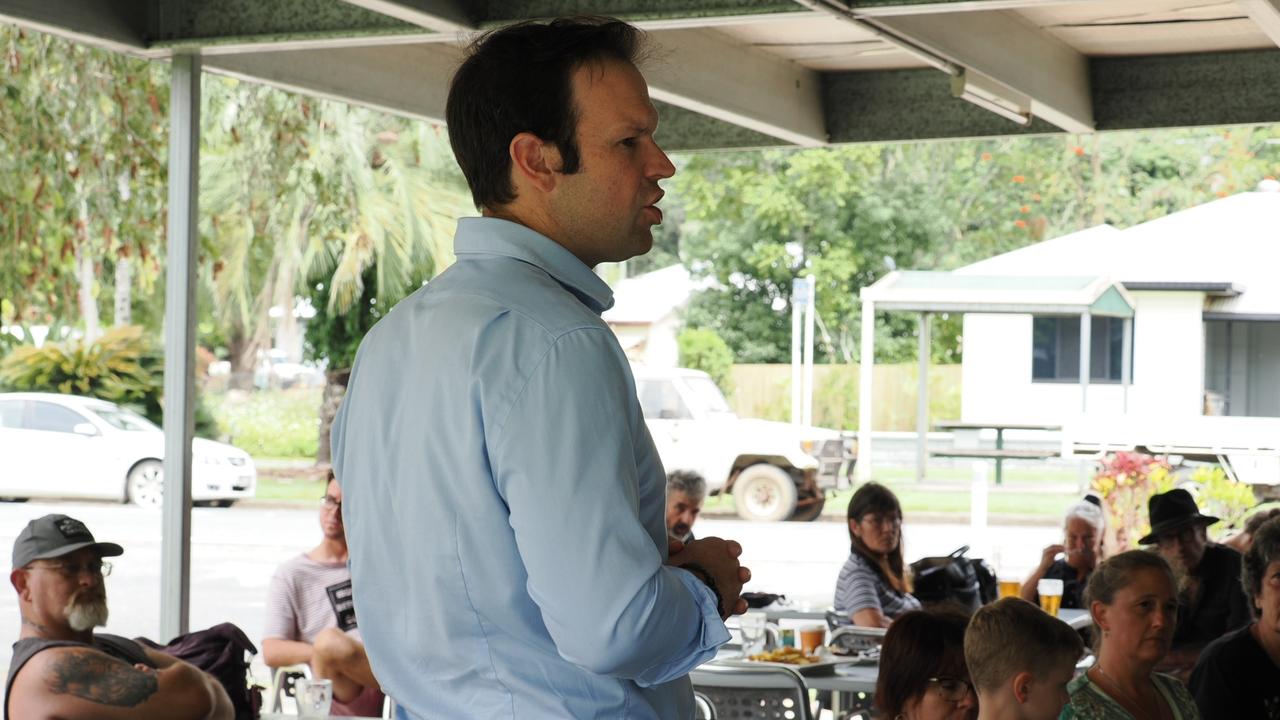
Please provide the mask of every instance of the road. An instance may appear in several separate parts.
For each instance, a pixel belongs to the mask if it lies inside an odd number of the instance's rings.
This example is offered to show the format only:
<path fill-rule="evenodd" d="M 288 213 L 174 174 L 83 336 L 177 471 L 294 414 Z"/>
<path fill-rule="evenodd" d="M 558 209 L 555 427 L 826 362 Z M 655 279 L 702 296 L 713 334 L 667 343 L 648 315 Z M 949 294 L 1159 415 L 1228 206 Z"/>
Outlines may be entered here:
<path fill-rule="evenodd" d="M 276 565 L 319 541 L 318 509 L 272 509 L 257 507 L 234 507 L 229 509 L 195 508 L 192 521 L 191 628 L 201 628 L 225 621 L 235 622 L 257 643 L 263 623 L 264 597 L 269 579 Z M 29 519 L 48 513 L 64 513 L 83 520 L 99 540 L 115 541 L 126 548 L 124 556 L 112 560 L 114 568 L 106 583 L 111 614 L 107 630 L 120 635 L 158 637 L 159 617 L 161 516 L 159 511 L 102 503 L 30 503 L 0 503 L 0 547 L 10 550 L 17 534 Z M 795 602 L 821 608 L 830 604 L 836 578 L 848 552 L 848 536 L 843 522 L 748 523 L 734 519 L 706 518 L 694 525 L 696 535 L 735 538 L 744 546 L 743 561 L 755 574 L 747 589 L 785 594 Z M 991 527 L 992 554 L 1001 567 L 1023 574 L 1037 562 L 1041 548 L 1060 537 L 1055 527 Z M 969 525 L 912 524 L 909 515 L 903 530 L 908 561 L 924 556 L 946 554 L 974 536 Z M 18 635 L 20 618 L 12 589 L 0 593 L 0 647 L 10 647 Z M 265 679 L 267 672 L 258 659 L 254 674 Z M 0 671 L 7 673 L 8 654 L 0 658 Z"/>

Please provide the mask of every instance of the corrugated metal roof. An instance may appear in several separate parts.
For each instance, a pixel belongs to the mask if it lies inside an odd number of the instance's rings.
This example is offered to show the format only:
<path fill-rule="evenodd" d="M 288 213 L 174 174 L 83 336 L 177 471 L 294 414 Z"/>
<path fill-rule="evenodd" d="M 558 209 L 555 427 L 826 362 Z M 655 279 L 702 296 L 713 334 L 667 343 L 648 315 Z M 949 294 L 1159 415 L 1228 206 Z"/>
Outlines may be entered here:
<path fill-rule="evenodd" d="M 1131 317 L 1133 313 L 1131 301 L 1121 286 L 1107 277 L 1011 275 L 981 275 L 946 272 L 896 271 L 861 291 L 861 299 L 875 303 L 877 309 L 896 311 L 970 313 L 1082 314 L 1087 311 L 1100 316 Z"/>

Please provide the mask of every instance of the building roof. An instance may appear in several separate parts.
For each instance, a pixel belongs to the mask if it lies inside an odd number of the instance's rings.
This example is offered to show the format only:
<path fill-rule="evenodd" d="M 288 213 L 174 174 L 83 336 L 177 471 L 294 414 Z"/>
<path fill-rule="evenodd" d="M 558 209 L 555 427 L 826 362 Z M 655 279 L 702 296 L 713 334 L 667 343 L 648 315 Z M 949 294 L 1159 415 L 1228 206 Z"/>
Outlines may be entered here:
<path fill-rule="evenodd" d="M 1068 276 L 1103 275 L 1116 278 L 1130 290 L 1200 291 L 1209 295 L 1205 312 L 1241 315 L 1280 315 L 1280 283 L 1276 282 L 1276 268 L 1280 268 L 1280 184 L 1264 180 L 1263 190 L 1235 194 L 1123 230 L 1101 225 L 1005 253 L 956 270 L 956 274 L 1018 276 L 1027 274 Z"/>
<path fill-rule="evenodd" d="M 982 313 L 1082 314 L 1086 311 L 1099 316 L 1132 317 L 1132 303 L 1123 288 L 1107 277 L 960 274 L 953 272 L 895 271 L 860 292 L 862 300 L 873 302 L 878 310 L 927 312 Z"/>
<path fill-rule="evenodd" d="M 440 122 L 449 81 L 466 45 L 478 32 L 523 20 L 575 14 L 604 14 L 627 20 L 647 30 L 659 50 L 645 70 L 662 118 L 661 140 L 668 150 L 838 143 L 1273 122 L 1280 121 L 1280 7 L 1275 0 L 1123 0 L 858 0 L 700 0 L 676 3 L 641 0 L 293 0 L 56 0 L 0 0 L 0 20 L 153 60 L 194 52 L 210 71 Z"/>
<path fill-rule="evenodd" d="M 686 305 L 694 290 L 699 288 L 682 265 L 677 264 L 645 274 L 624 279 L 614 288 L 614 305 L 601 316 L 607 323 L 617 325 L 655 323 Z"/>

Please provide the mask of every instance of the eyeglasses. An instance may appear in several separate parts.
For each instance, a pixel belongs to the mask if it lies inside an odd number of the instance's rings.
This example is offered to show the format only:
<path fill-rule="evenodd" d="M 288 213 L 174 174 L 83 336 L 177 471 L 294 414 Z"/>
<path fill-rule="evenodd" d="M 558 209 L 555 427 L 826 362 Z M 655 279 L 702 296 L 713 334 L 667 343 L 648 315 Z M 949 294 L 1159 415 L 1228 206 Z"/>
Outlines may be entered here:
<path fill-rule="evenodd" d="M 937 687 L 942 698 L 949 702 L 961 702 L 972 690 L 971 684 L 968 680 L 947 676 L 940 676 L 938 677 L 931 677 L 928 681 Z"/>
<path fill-rule="evenodd" d="M 1165 547 L 1169 547 L 1173 545 L 1175 541 L 1183 545 L 1193 544 L 1198 539 L 1199 533 L 1199 528 L 1193 525 L 1183 528 L 1181 531 L 1165 533 L 1159 536 L 1156 540 L 1158 546 Z"/>
<path fill-rule="evenodd" d="M 329 495 L 325 495 L 320 500 L 321 507 L 326 510 L 333 510 L 340 511 L 342 506 L 342 501 L 339 500 Z"/>
<path fill-rule="evenodd" d="M 83 564 L 60 562 L 55 562 L 39 565 L 31 565 L 30 569 L 42 569 L 51 570 L 69 578 L 76 578 L 86 572 L 91 575 L 110 576 L 112 568 L 111 563 L 102 561 L 92 561 Z"/>
<path fill-rule="evenodd" d="M 874 514 L 868 514 L 863 516 L 861 522 L 867 523 L 875 526 L 884 528 L 895 527 L 901 527 L 903 518 L 899 515 L 887 516 L 881 516 Z"/>

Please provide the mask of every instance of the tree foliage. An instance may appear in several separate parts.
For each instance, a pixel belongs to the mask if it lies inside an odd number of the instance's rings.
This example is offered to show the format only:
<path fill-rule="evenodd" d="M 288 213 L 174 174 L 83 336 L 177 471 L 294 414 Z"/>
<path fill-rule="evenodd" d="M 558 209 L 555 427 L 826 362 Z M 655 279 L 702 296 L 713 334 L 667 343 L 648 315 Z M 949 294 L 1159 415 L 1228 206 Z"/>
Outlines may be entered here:
<path fill-rule="evenodd" d="M 677 339 L 680 366 L 707 372 L 726 396 L 733 392 L 732 368 L 733 364 L 733 356 L 727 344 L 714 331 L 704 328 L 688 328 L 681 332 Z"/>
<path fill-rule="evenodd" d="M 1253 128 L 1205 129 L 883 145 L 696 155 L 682 159 L 669 200 L 688 219 L 676 232 L 680 257 L 696 276 L 715 278 L 718 287 L 698 293 L 685 314 L 687 326 L 712 328 L 728 343 L 737 362 L 788 362 L 790 341 L 790 292 L 792 279 L 811 273 L 817 277 L 818 359 L 825 362 L 856 362 L 860 331 L 859 291 L 893 269 L 951 269 L 1029 244 L 1102 223 L 1125 227 L 1253 187 L 1266 176 L 1280 174 L 1280 125 Z M 876 361 L 895 362 L 914 358 L 917 321 L 907 314 L 883 314 L 876 319 Z M 958 361 L 960 318 L 943 316 L 933 321 L 933 361 Z"/>

